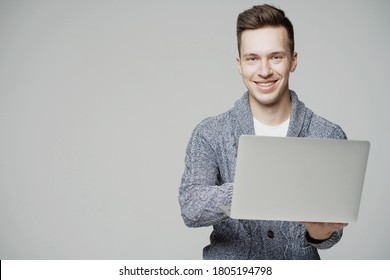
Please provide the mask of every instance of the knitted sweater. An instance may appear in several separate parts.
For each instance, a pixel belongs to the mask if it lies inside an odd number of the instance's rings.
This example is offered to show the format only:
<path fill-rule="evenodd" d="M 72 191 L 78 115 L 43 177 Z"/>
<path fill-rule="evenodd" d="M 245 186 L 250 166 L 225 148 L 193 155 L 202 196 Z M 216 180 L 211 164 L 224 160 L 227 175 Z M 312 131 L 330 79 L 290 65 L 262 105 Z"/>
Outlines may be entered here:
<path fill-rule="evenodd" d="M 326 249 L 331 247 L 339 241 L 342 235 L 342 230 L 338 230 L 327 240 L 320 242 L 313 240 L 308 236 L 304 226 L 295 222 L 283 221 L 263 221 L 231 219 L 222 212 L 218 205 L 231 205 L 237 147 L 239 135 L 254 135 L 253 119 L 249 105 L 248 93 L 245 93 L 235 104 L 233 108 L 223 114 L 205 119 L 194 129 L 186 151 L 185 168 L 179 191 L 179 202 L 185 224 L 190 227 L 214 226 L 210 238 L 210 244 L 203 249 L 203 259 L 320 259 L 317 249 Z M 346 135 L 339 126 L 334 124 L 315 114 L 302 103 L 294 92 L 290 91 L 292 106 L 287 136 L 294 137 L 305 137 L 345 139 Z"/>

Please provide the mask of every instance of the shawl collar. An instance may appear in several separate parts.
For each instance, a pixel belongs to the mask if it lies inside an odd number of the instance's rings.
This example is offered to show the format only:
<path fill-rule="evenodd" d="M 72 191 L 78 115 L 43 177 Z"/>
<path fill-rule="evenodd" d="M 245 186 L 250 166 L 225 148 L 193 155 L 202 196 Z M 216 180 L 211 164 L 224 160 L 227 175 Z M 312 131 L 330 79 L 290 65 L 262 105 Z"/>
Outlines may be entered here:
<path fill-rule="evenodd" d="M 289 128 L 287 134 L 288 137 L 305 137 L 305 131 L 306 131 L 310 121 L 313 114 L 311 110 L 306 107 L 304 103 L 299 100 L 297 95 L 294 91 L 290 90 L 290 95 L 292 103 Z"/>
<path fill-rule="evenodd" d="M 237 122 L 239 133 L 239 135 L 255 135 L 253 117 L 250 107 L 249 102 L 249 93 L 247 92 L 238 100 L 237 100 L 233 109 L 234 118 Z"/>
<path fill-rule="evenodd" d="M 289 137 L 303 137 L 304 135 L 305 128 L 309 124 L 305 124 L 305 120 L 309 120 L 312 114 L 312 112 L 299 100 L 297 95 L 294 91 L 290 90 L 290 97 L 292 102 L 289 127 L 287 135 Z M 255 135 L 253 117 L 250 107 L 249 102 L 249 93 L 247 92 L 238 100 L 237 100 L 233 109 L 233 113 L 239 129 L 239 135 Z"/>

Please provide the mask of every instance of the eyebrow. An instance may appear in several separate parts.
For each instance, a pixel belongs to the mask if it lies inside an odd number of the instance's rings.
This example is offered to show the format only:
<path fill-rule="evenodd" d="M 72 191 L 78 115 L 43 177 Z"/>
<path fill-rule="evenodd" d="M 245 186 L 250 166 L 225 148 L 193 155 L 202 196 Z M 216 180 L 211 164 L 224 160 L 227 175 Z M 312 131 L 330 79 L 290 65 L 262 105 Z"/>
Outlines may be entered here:
<path fill-rule="evenodd" d="M 282 51 L 275 51 L 268 54 L 266 55 L 268 56 L 281 55 L 285 55 L 286 57 L 287 53 L 288 52 Z M 242 54 L 242 57 L 245 58 L 254 56 L 259 57 L 260 55 L 256 53 L 246 53 Z"/>

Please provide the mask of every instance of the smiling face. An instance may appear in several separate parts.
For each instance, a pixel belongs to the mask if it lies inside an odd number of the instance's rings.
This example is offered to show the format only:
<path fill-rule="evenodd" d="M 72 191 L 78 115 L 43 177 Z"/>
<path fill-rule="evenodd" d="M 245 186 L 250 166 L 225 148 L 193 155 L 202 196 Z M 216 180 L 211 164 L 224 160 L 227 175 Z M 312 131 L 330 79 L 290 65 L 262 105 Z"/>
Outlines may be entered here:
<path fill-rule="evenodd" d="M 245 30 L 241 35 L 240 57 L 237 58 L 238 69 L 249 92 L 249 98 L 252 110 L 260 110 L 265 107 L 269 108 L 273 107 L 281 109 L 289 109 L 290 104 L 289 91 L 289 73 L 295 70 L 297 63 L 297 55 L 294 51 L 292 55 L 289 47 L 287 31 L 284 27 L 266 27 L 258 29 Z"/>

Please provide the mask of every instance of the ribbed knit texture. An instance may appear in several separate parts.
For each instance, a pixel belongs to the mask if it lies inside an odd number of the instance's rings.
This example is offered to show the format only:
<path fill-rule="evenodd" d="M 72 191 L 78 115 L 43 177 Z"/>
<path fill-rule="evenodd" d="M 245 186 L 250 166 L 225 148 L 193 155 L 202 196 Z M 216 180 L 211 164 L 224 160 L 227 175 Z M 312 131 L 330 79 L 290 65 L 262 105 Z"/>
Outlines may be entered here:
<path fill-rule="evenodd" d="M 210 244 L 203 249 L 203 259 L 319 259 L 318 249 L 326 249 L 331 247 L 339 241 L 342 235 L 342 230 L 337 231 L 326 241 L 319 243 L 311 243 L 305 238 L 306 232 L 304 226 L 295 222 L 279 221 L 258 221 L 230 219 L 217 206 L 222 205 L 231 205 L 235 166 L 239 135 L 254 135 L 253 119 L 249 104 L 248 93 L 245 93 L 235 104 L 233 108 L 223 114 L 205 119 L 194 130 L 186 150 L 185 167 L 179 191 L 179 202 L 185 224 L 190 227 L 214 226 L 210 238 Z M 323 138 L 346 139 L 346 135 L 340 127 L 315 114 L 302 103 L 294 92 L 290 91 L 292 103 L 292 108 L 287 136 L 292 137 L 304 137 Z"/>

